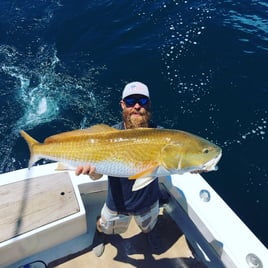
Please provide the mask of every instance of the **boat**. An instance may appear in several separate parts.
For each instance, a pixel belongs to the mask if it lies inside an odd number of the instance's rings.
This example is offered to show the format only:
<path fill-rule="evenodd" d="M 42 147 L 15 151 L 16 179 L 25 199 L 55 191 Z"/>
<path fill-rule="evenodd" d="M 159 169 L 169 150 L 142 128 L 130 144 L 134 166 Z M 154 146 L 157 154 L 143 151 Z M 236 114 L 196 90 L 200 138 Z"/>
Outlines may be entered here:
<path fill-rule="evenodd" d="M 107 176 L 103 176 L 100 180 L 94 181 L 85 175 L 76 176 L 72 170 L 57 170 L 58 162 L 41 165 L 0 174 L 0 267 L 14 268 L 77 267 L 101 266 L 106 267 L 215 267 L 261 268 L 268 267 L 268 250 L 253 233 L 205 180 L 200 174 L 191 174 L 175 175 L 159 178 L 161 193 L 159 218 L 155 230 L 160 240 L 160 247 L 152 248 L 148 243 L 145 234 L 141 233 L 133 220 L 125 234 L 107 236 L 105 242 L 105 250 L 102 256 L 96 258 L 94 251 L 96 236 L 96 221 L 106 197 L 107 187 Z"/>

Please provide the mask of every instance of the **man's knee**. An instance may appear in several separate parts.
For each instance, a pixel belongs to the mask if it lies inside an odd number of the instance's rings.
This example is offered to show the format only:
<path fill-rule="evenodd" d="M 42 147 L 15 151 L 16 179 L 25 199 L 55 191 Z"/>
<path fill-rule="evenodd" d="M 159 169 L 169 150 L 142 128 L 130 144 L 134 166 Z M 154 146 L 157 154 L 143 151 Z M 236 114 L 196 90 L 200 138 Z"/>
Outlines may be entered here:
<path fill-rule="evenodd" d="M 97 223 L 97 229 L 102 232 L 109 235 L 113 234 L 117 234 L 124 233 L 128 228 L 130 222 L 131 216 L 122 214 L 117 214 L 119 213 L 110 210 L 105 204 L 102 210 L 101 216 L 98 222 Z"/>
<path fill-rule="evenodd" d="M 104 233 L 109 235 L 116 234 L 120 234 L 126 232 L 128 228 L 129 224 L 129 222 L 127 221 L 116 220 L 108 221 L 103 221 L 102 217 L 97 225 L 97 229 Z"/>
<path fill-rule="evenodd" d="M 157 200 L 147 211 L 137 215 L 135 215 L 135 220 L 142 231 L 142 232 L 147 233 L 151 231 L 155 226 L 157 222 L 158 218 L 159 210 L 159 204 Z"/>

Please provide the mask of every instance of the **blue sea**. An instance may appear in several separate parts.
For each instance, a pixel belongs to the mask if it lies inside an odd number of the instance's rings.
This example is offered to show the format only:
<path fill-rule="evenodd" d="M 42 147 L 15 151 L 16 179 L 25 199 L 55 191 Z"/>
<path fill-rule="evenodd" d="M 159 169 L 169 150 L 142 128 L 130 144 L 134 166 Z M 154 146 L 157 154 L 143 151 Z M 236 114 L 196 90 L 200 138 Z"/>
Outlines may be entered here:
<path fill-rule="evenodd" d="M 87 127 L 99 123 L 113 124 L 122 119 L 119 102 L 124 85 L 128 82 L 138 80 L 147 84 L 151 91 L 153 120 L 164 127 L 185 130 L 209 139 L 222 147 L 223 155 L 217 172 L 205 173 L 204 177 L 208 182 L 249 227 L 264 244 L 268 246 L 267 214 L 268 202 L 268 60 L 268 1 L 245 0 L 241 1 L 233 0 L 218 1 L 210 0 L 165 0 L 160 1 L 146 0 L 123 1 L 79 0 L 75 1 L 65 0 L 1 0 L 0 5 L 0 158 L 0 173 L 26 167 L 30 154 L 24 141 L 19 134 L 19 130 L 24 129 L 41 142 L 47 136 L 68 130 Z"/>

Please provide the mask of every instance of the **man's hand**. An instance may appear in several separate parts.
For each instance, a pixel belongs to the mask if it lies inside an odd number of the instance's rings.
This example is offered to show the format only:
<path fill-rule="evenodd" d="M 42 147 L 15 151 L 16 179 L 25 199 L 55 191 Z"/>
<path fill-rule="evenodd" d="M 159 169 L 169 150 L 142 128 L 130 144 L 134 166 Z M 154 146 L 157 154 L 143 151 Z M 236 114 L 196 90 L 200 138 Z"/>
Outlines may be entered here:
<path fill-rule="evenodd" d="M 89 175 L 89 177 L 93 180 L 97 180 L 99 179 L 104 175 L 96 173 L 96 168 L 93 166 L 91 166 L 88 164 L 84 166 L 80 165 L 77 168 L 75 172 L 75 173 L 77 176 L 81 174 L 85 175 Z"/>

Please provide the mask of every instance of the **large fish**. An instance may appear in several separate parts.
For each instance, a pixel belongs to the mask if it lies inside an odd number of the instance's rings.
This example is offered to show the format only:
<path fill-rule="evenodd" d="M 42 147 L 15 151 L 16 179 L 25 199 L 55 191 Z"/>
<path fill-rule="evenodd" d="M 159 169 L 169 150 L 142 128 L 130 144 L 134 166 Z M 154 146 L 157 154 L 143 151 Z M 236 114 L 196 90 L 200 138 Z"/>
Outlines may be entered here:
<path fill-rule="evenodd" d="M 23 131 L 20 132 L 28 144 L 31 154 L 29 162 L 29 168 L 37 161 L 43 158 L 63 162 L 71 166 L 76 167 L 80 165 L 90 164 L 96 167 L 96 172 L 102 174 L 118 177 L 127 177 L 130 179 L 142 179 L 136 181 L 133 190 L 137 190 L 145 186 L 157 177 L 175 174 L 182 174 L 186 172 L 203 171 L 208 171 L 215 170 L 222 153 L 221 148 L 214 144 L 204 139 L 192 134 L 182 131 L 176 130 L 144 128 L 140 128 L 128 130 L 118 130 L 106 125 L 96 125 L 90 128 L 61 133 L 49 137 L 41 144 Z"/>

